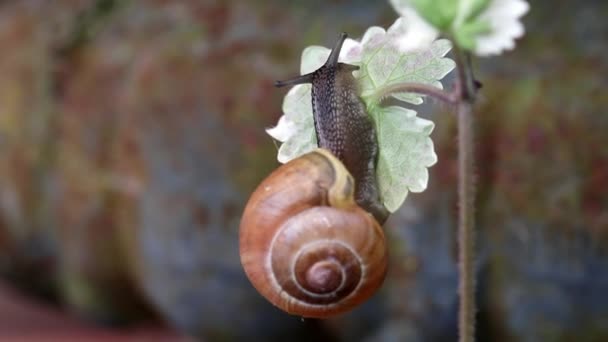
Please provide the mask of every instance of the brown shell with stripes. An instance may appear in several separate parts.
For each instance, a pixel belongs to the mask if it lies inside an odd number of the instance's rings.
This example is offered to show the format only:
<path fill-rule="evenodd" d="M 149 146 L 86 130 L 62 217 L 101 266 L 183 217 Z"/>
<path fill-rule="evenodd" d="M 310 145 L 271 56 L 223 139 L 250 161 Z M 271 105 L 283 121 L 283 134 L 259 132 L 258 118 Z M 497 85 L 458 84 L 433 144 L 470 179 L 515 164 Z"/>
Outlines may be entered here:
<path fill-rule="evenodd" d="M 261 183 L 252 195 L 245 209 L 240 226 L 240 256 L 245 272 L 256 289 L 274 305 L 291 314 L 306 317 L 323 318 L 346 312 L 369 298 L 382 285 L 387 267 L 387 250 L 383 230 L 371 215 L 356 205 L 354 198 L 354 181 L 341 162 L 327 150 L 318 149 L 280 166 Z"/>

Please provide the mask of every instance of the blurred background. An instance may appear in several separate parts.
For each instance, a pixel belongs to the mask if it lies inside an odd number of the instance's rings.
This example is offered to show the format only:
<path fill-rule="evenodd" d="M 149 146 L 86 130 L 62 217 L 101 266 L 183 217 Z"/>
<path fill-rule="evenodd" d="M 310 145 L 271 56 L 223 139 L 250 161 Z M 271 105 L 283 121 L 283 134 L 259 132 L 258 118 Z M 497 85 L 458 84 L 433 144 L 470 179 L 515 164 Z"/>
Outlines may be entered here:
<path fill-rule="evenodd" d="M 317 341 L 454 341 L 456 336 L 457 286 L 455 231 L 456 227 L 456 128 L 451 109 L 432 102 L 418 114 L 436 121 L 434 139 L 439 161 L 432 169 L 427 192 L 409 195 L 403 208 L 391 217 L 385 228 L 391 245 L 391 264 L 386 283 L 373 299 L 349 314 L 325 321 L 304 320 L 281 313 L 257 294 L 241 270 L 238 253 L 238 222 L 249 193 L 276 166 L 276 146 L 263 129 L 277 123 L 285 90 L 273 88 L 273 81 L 293 76 L 299 69 L 300 51 L 309 44 L 331 46 L 340 30 L 359 38 L 370 25 L 390 26 L 397 16 L 386 1 L 344 0 L 323 1 L 91 0 L 0 0 L 0 152 L 0 339 L 39 338 L 90 340 Z M 528 33 L 514 52 L 477 62 L 477 78 L 484 84 L 477 109 L 477 184 L 479 341 L 608 341 L 608 119 L 608 1 L 533 1 L 524 22 Z"/>

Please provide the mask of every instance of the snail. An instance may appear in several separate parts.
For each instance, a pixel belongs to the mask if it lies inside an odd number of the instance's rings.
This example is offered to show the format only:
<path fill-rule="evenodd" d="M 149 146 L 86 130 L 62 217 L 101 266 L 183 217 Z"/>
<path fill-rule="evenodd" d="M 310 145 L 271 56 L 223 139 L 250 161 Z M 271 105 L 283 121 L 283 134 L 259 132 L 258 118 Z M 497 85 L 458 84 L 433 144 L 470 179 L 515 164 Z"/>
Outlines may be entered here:
<path fill-rule="evenodd" d="M 240 249 L 241 261 L 248 277 L 256 289 L 272 303 L 288 313 L 305 317 L 323 318 L 348 311 L 371 296 L 383 282 L 387 266 L 387 252 L 385 238 L 381 227 L 373 217 L 354 202 L 354 181 L 341 162 L 325 149 L 318 149 L 283 165 L 270 174 L 253 193 L 245 209 L 240 225 Z"/>
<path fill-rule="evenodd" d="M 315 71 L 290 80 L 276 82 L 279 87 L 312 82 L 312 104 L 315 129 L 319 148 L 282 165 L 267 177 L 252 194 L 245 208 L 240 225 L 240 255 L 245 272 L 256 289 L 273 304 L 289 313 L 306 317 L 322 318 L 346 312 L 370 297 L 382 284 L 387 268 L 387 252 L 385 238 L 381 227 L 389 213 L 380 201 L 375 172 L 378 150 L 375 128 L 359 96 L 355 78 L 351 73 L 359 67 L 337 62 L 340 51 L 347 36 L 343 32 L 323 67 Z"/>

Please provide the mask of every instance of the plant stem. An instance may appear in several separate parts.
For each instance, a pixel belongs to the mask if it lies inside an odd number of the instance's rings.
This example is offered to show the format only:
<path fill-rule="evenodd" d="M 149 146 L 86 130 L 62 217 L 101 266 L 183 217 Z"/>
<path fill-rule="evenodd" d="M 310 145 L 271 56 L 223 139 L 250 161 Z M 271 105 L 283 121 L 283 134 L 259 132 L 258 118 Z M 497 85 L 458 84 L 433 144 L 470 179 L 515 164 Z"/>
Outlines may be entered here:
<path fill-rule="evenodd" d="M 475 194 L 473 181 L 474 173 L 474 158 L 473 143 L 474 139 L 473 124 L 473 107 L 478 86 L 475 81 L 471 64 L 470 54 L 465 53 L 454 46 L 454 53 L 456 62 L 457 80 L 454 89 L 448 92 L 429 85 L 416 83 L 397 83 L 379 89 L 374 96 L 378 101 L 392 94 L 406 92 L 426 95 L 450 104 L 457 104 L 458 130 L 458 200 L 459 204 L 458 235 L 459 293 L 459 342 L 473 342 L 475 337 L 475 318 L 476 312 L 475 289 L 475 245 L 474 212 L 474 202 Z"/>
<path fill-rule="evenodd" d="M 476 304 L 475 299 L 475 259 L 474 218 L 473 213 L 474 203 L 473 170 L 473 127 L 472 104 L 464 101 L 458 105 L 458 166 L 459 170 L 458 177 L 459 225 L 458 230 L 459 294 L 460 299 L 459 316 L 459 334 L 461 342 L 474 341 Z"/>
<path fill-rule="evenodd" d="M 472 342 L 475 338 L 475 318 L 476 312 L 475 289 L 475 245 L 474 212 L 474 197 L 475 197 L 473 180 L 474 170 L 474 162 L 473 143 L 474 139 L 473 124 L 473 113 L 472 109 L 475 98 L 476 87 L 472 72 L 469 56 L 465 55 L 455 47 L 454 51 L 456 58 L 457 70 L 462 92 L 457 111 L 458 123 L 458 200 L 459 204 L 458 249 L 459 277 L 459 342 Z"/>

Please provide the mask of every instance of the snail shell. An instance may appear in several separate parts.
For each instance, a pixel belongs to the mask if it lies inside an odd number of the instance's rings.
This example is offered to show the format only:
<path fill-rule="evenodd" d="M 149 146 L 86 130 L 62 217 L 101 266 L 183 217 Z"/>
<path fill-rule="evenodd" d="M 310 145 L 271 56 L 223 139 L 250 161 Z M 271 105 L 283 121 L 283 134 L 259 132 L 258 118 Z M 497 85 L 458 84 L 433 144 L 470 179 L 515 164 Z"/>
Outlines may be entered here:
<path fill-rule="evenodd" d="M 288 313 L 308 317 L 322 318 L 348 311 L 371 296 L 383 282 L 387 267 L 387 252 L 385 238 L 380 226 L 370 214 L 356 205 L 354 198 L 354 181 L 345 168 L 328 150 L 318 149 L 278 168 L 262 182 L 252 195 L 245 209 L 240 227 L 240 251 L 241 261 L 248 277 L 256 289 L 272 303 Z"/>

